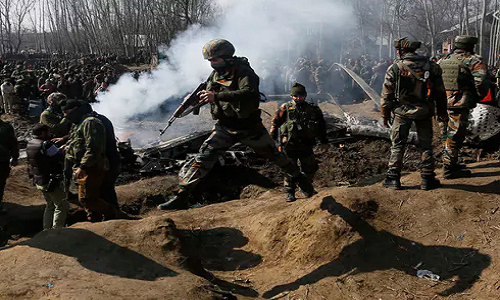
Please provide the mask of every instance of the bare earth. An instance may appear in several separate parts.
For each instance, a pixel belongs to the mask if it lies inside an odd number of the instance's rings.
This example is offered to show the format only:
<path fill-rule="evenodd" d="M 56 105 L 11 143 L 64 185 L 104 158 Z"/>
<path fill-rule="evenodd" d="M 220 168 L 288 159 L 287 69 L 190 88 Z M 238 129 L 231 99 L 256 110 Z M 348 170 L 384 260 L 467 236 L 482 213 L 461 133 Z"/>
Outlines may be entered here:
<path fill-rule="evenodd" d="M 379 183 L 360 187 L 322 187 L 316 196 L 288 204 L 278 190 L 264 190 L 259 196 L 180 211 L 145 213 L 140 221 L 117 220 L 98 223 L 79 222 L 65 229 L 40 232 L 29 239 L 21 232 L 18 240 L 9 240 L 8 245 L 0 249 L 0 299 L 279 299 L 500 299 L 500 271 L 496 263 L 500 258 L 500 170 L 497 162 L 486 161 L 472 164 L 473 178 L 443 181 L 444 187 L 434 191 L 419 191 L 420 177 L 418 173 L 409 173 L 402 178 L 405 190 L 395 191 L 383 189 Z M 44 201 L 29 183 L 23 165 L 15 168 L 8 182 L 5 198 L 9 218 L 25 218 L 24 223 L 37 218 L 32 215 L 37 213 L 39 223 Z M 131 203 L 152 194 L 167 194 L 175 187 L 175 177 L 166 175 L 118 187 L 121 204 Z M 418 270 L 428 270 L 441 277 L 437 282 L 415 276 Z M 222 291 L 233 291 L 233 296 Z"/>

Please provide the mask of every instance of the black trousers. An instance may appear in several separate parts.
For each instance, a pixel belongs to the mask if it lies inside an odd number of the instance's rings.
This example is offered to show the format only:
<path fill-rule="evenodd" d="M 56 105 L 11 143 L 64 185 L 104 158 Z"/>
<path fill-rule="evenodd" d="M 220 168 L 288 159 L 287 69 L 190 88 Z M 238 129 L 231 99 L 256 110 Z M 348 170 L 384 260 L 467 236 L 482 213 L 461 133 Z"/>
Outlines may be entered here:
<path fill-rule="evenodd" d="M 1 162 L 0 163 L 0 203 L 2 202 L 3 198 L 6 181 L 10 173 L 10 162 L 8 161 L 3 161 Z"/>

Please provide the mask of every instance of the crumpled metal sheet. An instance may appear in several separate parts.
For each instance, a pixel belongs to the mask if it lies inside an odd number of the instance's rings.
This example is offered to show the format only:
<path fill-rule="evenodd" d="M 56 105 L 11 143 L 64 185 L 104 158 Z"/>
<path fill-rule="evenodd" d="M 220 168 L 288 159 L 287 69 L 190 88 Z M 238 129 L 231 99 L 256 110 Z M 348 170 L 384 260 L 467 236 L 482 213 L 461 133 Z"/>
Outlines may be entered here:
<path fill-rule="evenodd" d="M 477 107 L 472 110 L 469 119 L 469 125 L 468 129 L 469 133 L 469 139 L 473 140 L 479 138 L 482 142 L 500 133 L 500 108 L 489 105 L 482 104 L 478 104 Z"/>

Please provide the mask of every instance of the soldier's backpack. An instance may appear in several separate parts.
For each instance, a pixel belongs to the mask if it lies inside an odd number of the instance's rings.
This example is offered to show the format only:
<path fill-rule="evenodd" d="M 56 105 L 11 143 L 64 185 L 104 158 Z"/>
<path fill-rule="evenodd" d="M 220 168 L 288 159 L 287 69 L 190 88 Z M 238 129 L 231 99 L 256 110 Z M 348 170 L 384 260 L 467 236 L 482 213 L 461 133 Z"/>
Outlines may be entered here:
<path fill-rule="evenodd" d="M 426 101 L 427 97 L 428 84 L 428 80 L 430 76 L 430 63 L 428 62 L 421 68 L 415 70 L 411 68 L 401 60 L 397 60 L 393 65 L 393 70 L 396 75 L 397 73 L 396 83 L 397 81 L 396 92 L 397 93 L 396 97 L 399 101 L 400 93 L 404 90 L 406 95 L 420 99 Z M 406 76 L 402 76 L 401 74 L 406 74 Z"/>

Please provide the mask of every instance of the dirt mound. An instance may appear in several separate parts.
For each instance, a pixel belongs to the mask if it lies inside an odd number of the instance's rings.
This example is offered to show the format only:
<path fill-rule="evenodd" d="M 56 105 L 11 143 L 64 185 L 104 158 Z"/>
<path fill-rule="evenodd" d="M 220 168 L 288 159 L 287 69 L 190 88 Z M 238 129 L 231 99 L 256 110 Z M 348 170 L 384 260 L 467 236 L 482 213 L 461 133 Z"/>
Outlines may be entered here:
<path fill-rule="evenodd" d="M 364 187 L 322 189 L 318 195 L 309 200 L 303 199 L 288 205 L 276 191 L 268 191 L 256 199 L 233 201 L 192 210 L 166 213 L 176 221 L 180 227 L 202 229 L 233 228 L 241 231 L 248 240 L 248 244 L 239 249 L 262 257 L 262 263 L 248 268 L 249 257 L 239 259 L 230 253 L 225 254 L 230 264 L 240 263 L 246 267 L 233 271 L 213 271 L 222 278 L 243 282 L 260 292 L 260 297 L 266 299 L 285 294 L 292 299 L 443 299 L 447 296 L 452 299 L 492 299 L 496 297 L 498 285 L 498 270 L 494 262 L 498 257 L 498 224 L 500 220 L 497 212 L 500 189 L 500 174 L 497 163 L 481 163 L 473 166 L 474 178 L 445 181 L 443 188 L 429 192 L 419 190 L 420 176 L 417 172 L 403 177 L 404 191 L 394 191 L 381 188 L 380 184 Z M 417 270 L 428 270 L 441 277 L 437 283 L 417 276 Z M 202 244 L 199 251 L 211 251 Z M 226 243 L 219 240 L 221 247 Z"/>
<path fill-rule="evenodd" d="M 372 186 L 324 188 L 311 199 L 300 198 L 296 203 L 286 203 L 281 192 L 269 190 L 254 198 L 231 201 L 183 211 L 163 212 L 153 211 L 141 221 L 110 221 L 96 224 L 80 223 L 61 230 L 44 231 L 32 238 L 0 250 L 0 265 L 2 272 L 0 299 L 269 299 L 282 296 L 294 299 L 495 299 L 499 288 L 498 268 L 494 262 L 499 258 L 500 219 L 499 212 L 500 175 L 498 163 L 483 162 L 473 165 L 473 178 L 444 181 L 443 188 L 429 192 L 419 190 L 420 174 L 412 173 L 401 178 L 405 189 L 400 191 L 383 189 L 379 183 Z M 137 195 L 147 195 L 151 189 L 159 194 L 169 190 L 162 185 L 172 181 L 171 177 L 152 179 L 118 188 L 119 193 L 132 193 L 135 187 Z M 441 277 L 437 282 L 417 277 L 418 270 L 427 270 Z"/>
<path fill-rule="evenodd" d="M 172 220 L 161 217 L 154 217 L 135 222 L 115 221 L 94 224 L 81 223 L 65 229 L 44 231 L 29 240 L 5 248 L 0 251 L 2 275 L 0 299 L 182 299 L 229 299 L 217 290 L 211 282 L 227 289 L 237 290 L 240 286 L 220 280 L 202 268 L 199 256 L 191 254 L 191 232 L 177 229 Z M 243 292 L 248 289 L 242 288 Z"/>

